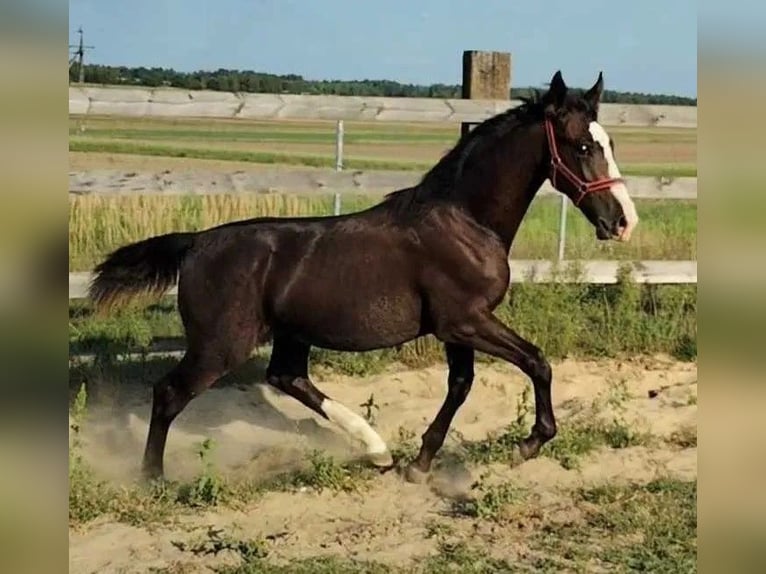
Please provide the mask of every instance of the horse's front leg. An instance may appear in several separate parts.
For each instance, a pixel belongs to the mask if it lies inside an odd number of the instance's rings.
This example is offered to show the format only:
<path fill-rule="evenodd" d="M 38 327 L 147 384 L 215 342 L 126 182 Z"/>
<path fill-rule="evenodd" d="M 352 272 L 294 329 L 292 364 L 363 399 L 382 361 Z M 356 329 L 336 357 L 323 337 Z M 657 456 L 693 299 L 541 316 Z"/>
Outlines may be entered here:
<path fill-rule="evenodd" d="M 552 407 L 551 390 L 552 373 L 550 365 L 539 348 L 500 322 L 489 310 L 481 313 L 475 313 L 449 323 L 437 335 L 440 339 L 462 345 L 469 346 L 478 351 L 486 353 L 505 360 L 517 366 L 531 379 L 534 389 L 536 411 L 535 422 L 530 434 L 519 446 L 522 457 L 528 459 L 537 456 L 542 446 L 556 435 L 556 423 Z"/>
<path fill-rule="evenodd" d="M 471 388 L 474 377 L 474 350 L 470 347 L 448 343 L 445 347 L 449 370 L 448 379 L 448 391 L 444 402 L 436 417 L 422 436 L 422 443 L 418 456 L 408 466 L 406 470 L 406 478 L 412 482 L 422 482 L 427 478 L 434 456 L 442 446 L 449 427 L 457 411 L 465 400 Z"/>

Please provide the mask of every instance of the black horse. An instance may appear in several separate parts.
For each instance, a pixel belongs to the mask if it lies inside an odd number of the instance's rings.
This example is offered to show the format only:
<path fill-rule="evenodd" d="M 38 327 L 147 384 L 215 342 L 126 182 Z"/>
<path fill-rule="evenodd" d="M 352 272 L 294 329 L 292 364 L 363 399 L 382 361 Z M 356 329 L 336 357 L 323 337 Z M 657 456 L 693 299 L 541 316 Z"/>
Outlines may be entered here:
<path fill-rule="evenodd" d="M 152 414 L 143 464 L 146 476 L 161 476 L 167 434 L 172 421 L 192 399 L 229 372 L 245 363 L 257 345 L 273 340 L 266 381 L 333 422 L 362 442 L 373 465 L 387 468 L 393 461 L 386 444 L 364 419 L 317 389 L 309 378 L 308 362 L 310 346 L 357 352 L 394 346 L 431 333 L 444 343 L 449 370 L 447 399 L 424 434 L 419 454 L 407 467 L 406 477 L 414 482 L 425 479 L 455 414 L 469 392 L 474 376 L 475 350 L 507 360 L 528 375 L 534 386 L 536 417 L 530 435 L 518 446 L 524 459 L 532 457 L 557 433 L 551 402 L 551 368 L 540 349 L 500 322 L 492 313 L 509 287 L 508 252 L 528 207 L 546 178 L 574 202 L 595 228 L 596 238 L 627 240 L 638 219 L 614 159 L 612 141 L 596 120 L 603 83 L 601 73 L 593 87 L 581 96 L 571 93 L 557 71 L 546 93 L 487 120 L 466 135 L 413 187 L 392 192 L 380 203 L 364 211 L 340 216 L 293 218 L 260 218 L 230 223 L 195 233 L 169 233 L 119 248 L 97 267 L 89 295 L 101 309 L 142 294 L 162 294 L 178 280 L 178 305 L 186 333 L 187 351 L 177 366 L 154 386 Z"/>

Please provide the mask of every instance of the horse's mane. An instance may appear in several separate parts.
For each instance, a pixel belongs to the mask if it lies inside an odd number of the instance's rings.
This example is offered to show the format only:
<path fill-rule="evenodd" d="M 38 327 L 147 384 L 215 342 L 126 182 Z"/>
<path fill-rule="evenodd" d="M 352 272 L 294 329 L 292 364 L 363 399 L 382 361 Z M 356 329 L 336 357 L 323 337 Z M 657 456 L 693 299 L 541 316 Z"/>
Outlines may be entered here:
<path fill-rule="evenodd" d="M 457 199 L 461 194 L 460 179 L 465 164 L 472 155 L 486 149 L 518 127 L 534 120 L 542 119 L 544 106 L 539 93 L 535 91 L 531 97 L 522 98 L 522 104 L 485 120 L 459 139 L 455 146 L 446 153 L 421 179 L 417 185 L 392 192 L 386 195 L 383 203 L 400 214 L 414 214 L 421 207 L 435 201 Z"/>

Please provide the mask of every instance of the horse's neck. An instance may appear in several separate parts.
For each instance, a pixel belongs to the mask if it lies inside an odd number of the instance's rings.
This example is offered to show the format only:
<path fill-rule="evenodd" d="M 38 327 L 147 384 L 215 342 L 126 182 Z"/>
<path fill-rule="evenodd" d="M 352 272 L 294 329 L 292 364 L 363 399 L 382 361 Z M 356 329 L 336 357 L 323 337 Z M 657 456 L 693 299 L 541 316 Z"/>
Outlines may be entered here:
<path fill-rule="evenodd" d="M 515 134 L 514 140 L 506 145 L 509 163 L 498 166 L 497 174 L 488 174 L 483 179 L 484 185 L 478 186 L 466 200 L 466 205 L 475 220 L 481 225 L 490 229 L 498 235 L 509 250 L 521 223 L 535 195 L 543 183 L 547 174 L 542 165 L 543 159 L 542 144 L 537 137 L 532 137 L 532 131 L 526 131 Z"/>

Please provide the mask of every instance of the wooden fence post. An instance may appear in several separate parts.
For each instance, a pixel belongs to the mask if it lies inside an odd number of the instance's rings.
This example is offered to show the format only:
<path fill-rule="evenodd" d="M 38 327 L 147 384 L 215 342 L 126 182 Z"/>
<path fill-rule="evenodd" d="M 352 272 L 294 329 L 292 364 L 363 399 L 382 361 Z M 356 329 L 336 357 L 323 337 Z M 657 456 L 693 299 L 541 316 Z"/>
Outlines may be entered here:
<path fill-rule="evenodd" d="M 463 54 L 463 62 L 462 99 L 479 99 L 510 100 L 511 72 L 511 54 L 507 52 L 465 50 Z M 461 136 L 468 132 L 477 123 L 473 122 L 462 122 L 461 127 Z"/>

